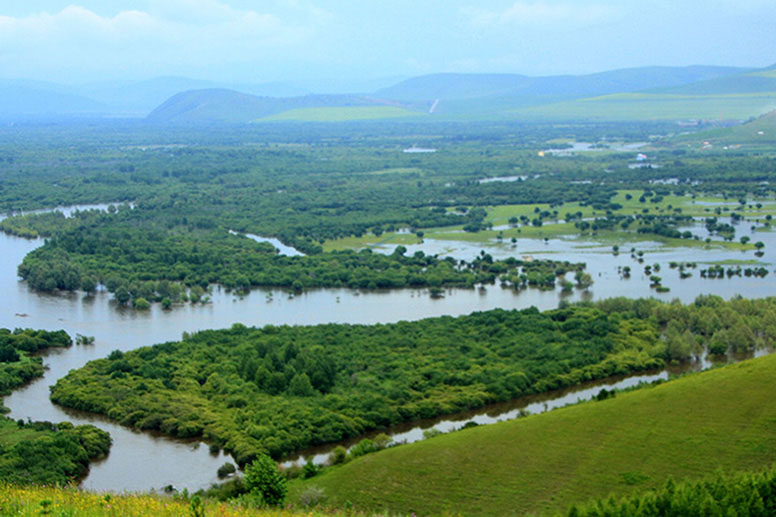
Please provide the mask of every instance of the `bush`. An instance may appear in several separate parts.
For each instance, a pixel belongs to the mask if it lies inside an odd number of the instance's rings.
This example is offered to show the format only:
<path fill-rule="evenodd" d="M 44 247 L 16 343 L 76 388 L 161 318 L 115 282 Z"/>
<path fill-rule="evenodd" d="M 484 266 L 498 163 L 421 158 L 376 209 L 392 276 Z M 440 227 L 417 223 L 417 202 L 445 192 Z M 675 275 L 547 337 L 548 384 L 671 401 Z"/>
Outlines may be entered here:
<path fill-rule="evenodd" d="M 299 502 L 302 506 L 307 507 L 313 507 L 323 500 L 324 496 L 324 492 L 321 488 L 314 486 L 310 486 L 303 492 L 299 495 Z"/>
<path fill-rule="evenodd" d="M 134 308 L 138 310 L 146 310 L 150 309 L 150 303 L 145 298 L 139 297 L 134 300 L 133 303 Z"/>
<path fill-rule="evenodd" d="M 350 453 L 351 457 L 355 458 L 364 455 L 371 453 L 376 451 L 377 449 L 371 439 L 363 439 L 351 449 Z"/>
<path fill-rule="evenodd" d="M 283 503 L 287 494 L 287 487 L 285 478 L 281 475 L 274 460 L 269 456 L 265 454 L 261 454 L 245 468 L 245 482 L 246 486 L 250 492 L 260 496 L 263 502 L 269 506 L 281 506 Z"/>
<path fill-rule="evenodd" d="M 317 475 L 319 471 L 319 467 L 312 462 L 312 460 L 308 460 L 306 464 L 304 465 L 303 470 L 303 475 L 304 479 L 308 479 Z"/>
<path fill-rule="evenodd" d="M 327 462 L 331 465 L 341 464 L 345 462 L 347 457 L 347 452 L 345 448 L 341 446 L 337 446 L 330 454 Z"/>
<path fill-rule="evenodd" d="M 218 469 L 217 474 L 219 478 L 224 478 L 236 472 L 236 467 L 230 462 L 226 462 Z"/>

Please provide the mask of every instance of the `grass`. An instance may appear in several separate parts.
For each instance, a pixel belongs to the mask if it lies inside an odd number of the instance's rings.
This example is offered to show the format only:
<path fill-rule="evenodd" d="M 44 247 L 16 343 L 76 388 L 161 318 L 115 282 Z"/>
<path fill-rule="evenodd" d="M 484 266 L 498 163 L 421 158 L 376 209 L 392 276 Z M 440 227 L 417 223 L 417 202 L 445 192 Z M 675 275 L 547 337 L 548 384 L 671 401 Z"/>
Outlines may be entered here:
<path fill-rule="evenodd" d="M 623 120 L 665 120 L 688 119 L 717 119 L 721 120 L 744 119 L 765 113 L 776 108 L 776 92 L 758 92 L 756 93 L 699 95 L 624 93 L 516 109 L 509 112 L 514 116 L 525 118 L 556 119 Z"/>
<path fill-rule="evenodd" d="M 294 109 L 259 119 L 263 121 L 291 121 L 314 122 L 341 122 L 348 121 L 414 117 L 420 116 L 422 114 L 405 109 L 391 106 L 365 106 L 363 107 L 334 107 L 302 108 Z"/>
<path fill-rule="evenodd" d="M 6 451 L 22 441 L 32 439 L 45 433 L 41 431 L 36 431 L 29 428 L 19 428 L 17 425 L 15 420 L 4 418 L 0 418 L 0 447 Z"/>
<path fill-rule="evenodd" d="M 86 492 L 70 487 L 61 488 L 53 487 L 19 487 L 0 484 L 0 515 L 30 516 L 50 515 L 54 516 L 101 517 L 105 515 L 118 516 L 138 516 L 175 517 L 194 515 L 190 501 L 182 498 L 164 497 L 152 495 L 108 495 Z M 256 510 L 223 503 L 204 502 L 204 515 L 215 515 L 227 517 L 275 517 L 301 515 L 323 515 L 318 513 L 312 513 L 284 510 Z"/>
<path fill-rule="evenodd" d="M 668 477 L 697 479 L 717 469 L 731 471 L 759 469 L 776 462 L 776 401 L 772 394 L 776 386 L 776 354 L 698 374 L 597 402 L 591 402 L 517 420 L 465 430 L 358 458 L 343 466 L 331 468 L 315 478 L 292 485 L 293 498 L 311 484 L 320 487 L 327 493 L 327 504 L 340 505 L 349 500 L 356 508 L 427 515 L 448 512 L 484 515 L 522 514 L 563 511 L 568 505 L 611 494 L 622 495 L 661 486 Z"/>
<path fill-rule="evenodd" d="M 692 239 L 670 239 L 649 234 L 638 234 L 632 231 L 600 231 L 593 235 L 581 235 L 573 223 L 558 223 L 547 221 L 539 228 L 531 225 L 501 230 L 485 230 L 474 233 L 462 231 L 462 226 L 423 229 L 425 239 L 442 240 L 454 242 L 466 242 L 471 244 L 492 245 L 500 234 L 507 245 L 512 238 L 521 239 L 534 239 L 572 237 L 611 245 L 626 242 L 653 241 L 662 243 L 666 246 L 702 248 L 709 247 L 737 250 L 753 250 L 753 244 L 742 245 L 739 241 L 725 242 L 716 239 L 710 244 Z M 698 203 L 730 203 L 730 199 L 709 196 L 693 199 L 688 196 L 666 195 L 660 203 L 638 202 L 642 190 L 621 190 L 611 199 L 623 207 L 614 213 L 621 215 L 639 214 L 646 208 L 649 214 L 669 215 L 674 209 L 681 208 L 681 214 L 697 217 L 714 217 L 714 206 L 703 205 Z M 389 232 L 378 236 L 367 234 L 360 237 L 349 237 L 325 242 L 323 246 L 325 251 L 371 247 L 383 244 L 400 245 L 416 244 L 420 242 L 415 234 Z M 503 205 L 488 207 L 486 221 L 496 226 L 507 225 L 510 218 L 524 216 L 533 219 L 536 215 L 535 210 L 545 211 L 550 209 L 548 204 L 527 204 L 523 205 Z M 722 205 L 730 210 L 721 214 L 725 216 L 734 211 L 743 215 L 746 219 L 761 218 L 768 214 L 776 215 L 776 205 L 765 202 L 761 209 L 740 208 L 736 203 L 730 206 Z M 567 214 L 581 212 L 583 218 L 606 217 L 604 212 L 575 202 L 556 207 L 560 219 Z M 405 173 L 413 169 L 389 169 L 383 173 Z"/>

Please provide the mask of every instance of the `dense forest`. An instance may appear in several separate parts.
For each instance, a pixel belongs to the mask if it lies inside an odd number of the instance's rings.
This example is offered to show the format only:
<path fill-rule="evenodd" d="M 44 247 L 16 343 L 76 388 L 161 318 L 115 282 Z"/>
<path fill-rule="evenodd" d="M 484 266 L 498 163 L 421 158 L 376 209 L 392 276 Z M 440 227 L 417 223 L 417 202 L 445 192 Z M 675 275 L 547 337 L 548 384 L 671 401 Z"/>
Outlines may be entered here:
<path fill-rule="evenodd" d="M 469 263 L 449 257 L 442 259 L 419 252 L 407 256 L 405 247 L 399 247 L 389 256 L 368 250 L 333 252 L 293 257 L 278 255 L 271 245 L 254 241 L 222 229 L 185 230 L 159 228 L 152 219 L 138 218 L 138 212 L 150 218 L 153 214 L 124 206 L 113 213 L 94 211 L 83 212 L 70 219 L 54 214 L 24 217 L 47 235 L 53 235 L 46 244 L 30 253 L 19 267 L 19 274 L 33 288 L 44 291 L 81 289 L 92 293 L 99 284 L 106 285 L 120 303 L 162 301 L 166 306 L 185 297 L 197 302 L 210 284 L 220 284 L 229 289 L 243 290 L 257 286 L 280 287 L 298 290 L 317 287 L 345 287 L 367 289 L 410 287 L 414 288 L 471 287 L 480 284 L 491 284 L 506 275 L 512 280 L 508 283 L 517 288 L 532 286 L 554 287 L 555 279 L 568 273 L 583 271 L 585 265 L 550 261 L 496 260 L 484 253 Z"/>
<path fill-rule="evenodd" d="M 494 310 L 456 318 L 448 317 L 372 326 L 331 324 L 306 327 L 269 326 L 255 330 L 237 324 L 228 330 L 199 332 L 184 339 L 126 353 L 116 352 L 60 379 L 52 390 L 52 400 L 65 406 L 104 414 L 129 426 L 184 437 L 200 436 L 232 453 L 243 465 L 264 450 L 276 457 L 312 445 L 336 441 L 404 421 L 440 415 L 619 374 L 659 367 L 669 360 L 684 360 L 701 353 L 704 344 L 717 352 L 750 350 L 776 340 L 776 299 L 723 301 L 716 297 L 701 297 L 693 305 L 667 304 L 651 300 L 616 299 L 539 313 L 535 308 L 518 311 Z"/>

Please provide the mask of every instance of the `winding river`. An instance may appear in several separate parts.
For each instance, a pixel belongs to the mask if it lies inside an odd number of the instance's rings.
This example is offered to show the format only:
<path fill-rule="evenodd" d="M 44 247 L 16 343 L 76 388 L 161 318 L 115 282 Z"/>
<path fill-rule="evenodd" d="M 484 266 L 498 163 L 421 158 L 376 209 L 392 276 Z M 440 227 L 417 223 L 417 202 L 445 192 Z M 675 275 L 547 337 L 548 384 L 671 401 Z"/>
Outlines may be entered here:
<path fill-rule="evenodd" d="M 561 296 L 559 291 L 524 290 L 519 292 L 495 286 L 479 289 L 449 289 L 441 299 L 431 299 L 425 290 L 403 290 L 362 292 L 345 289 L 318 289 L 295 295 L 276 289 L 256 289 L 243 297 L 215 288 L 207 305 L 182 305 L 165 312 L 156 303 L 148 312 L 117 307 L 107 292 L 86 296 L 82 293 L 46 294 L 32 292 L 16 275 L 16 268 L 26 254 L 42 244 L 43 240 L 27 240 L 0 233 L 0 327 L 23 327 L 65 330 L 73 336 L 77 333 L 95 337 L 94 344 L 49 352 L 43 360 L 48 368 L 44 376 L 4 399 L 12 418 L 92 423 L 110 432 L 114 441 L 109 457 L 93 464 L 82 486 L 92 490 L 130 491 L 159 490 L 168 485 L 195 490 L 217 482 L 216 469 L 230 458 L 222 453 L 213 454 L 202 442 L 175 440 L 149 433 L 136 432 L 95 416 L 63 409 L 49 402 L 49 387 L 70 370 L 117 349 L 125 351 L 150 344 L 179 339 L 183 332 L 231 326 L 234 322 L 259 326 L 267 324 L 372 323 L 411 320 L 443 315 L 458 315 L 495 308 L 525 308 L 533 305 L 542 310 L 557 307 L 560 300 L 598 299 L 614 296 L 676 298 L 688 303 L 701 293 L 712 293 L 728 298 L 740 292 L 751 298 L 773 295 L 775 282 L 772 271 L 766 279 L 748 278 L 701 279 L 696 271 L 690 279 L 679 280 L 677 270 L 669 270 L 668 262 L 741 260 L 754 258 L 752 252 L 682 248 L 664 248 L 658 243 L 643 242 L 619 244 L 622 251 L 635 247 L 645 252 L 645 264 L 661 263 L 663 283 L 672 289 L 670 293 L 655 294 L 642 270 L 627 251 L 613 256 L 609 247 L 573 240 L 554 239 L 547 241 L 520 239 L 518 247 L 494 242 L 485 249 L 495 257 L 524 256 L 586 262 L 595 282 L 590 291 Z M 603 387 L 609 389 L 665 377 L 666 372 L 655 372 L 646 376 L 607 380 L 568 390 L 482 409 L 478 412 L 456 415 L 440 421 L 416 422 L 390 430 L 396 441 L 412 441 L 421 437 L 423 429 L 433 427 L 447 431 L 471 420 L 480 423 L 515 417 L 521 408 L 534 412 L 592 397 Z M 410 254 L 418 250 L 470 259 L 479 253 L 482 246 L 428 240 L 423 244 L 408 246 Z M 756 236 L 766 244 L 766 257 L 761 260 L 771 272 L 775 266 L 769 256 L 776 253 L 776 232 L 757 232 Z M 310 450 L 301 457 L 323 461 L 326 450 Z M 617 269 L 627 265 L 633 269 L 632 279 L 621 279 Z"/>

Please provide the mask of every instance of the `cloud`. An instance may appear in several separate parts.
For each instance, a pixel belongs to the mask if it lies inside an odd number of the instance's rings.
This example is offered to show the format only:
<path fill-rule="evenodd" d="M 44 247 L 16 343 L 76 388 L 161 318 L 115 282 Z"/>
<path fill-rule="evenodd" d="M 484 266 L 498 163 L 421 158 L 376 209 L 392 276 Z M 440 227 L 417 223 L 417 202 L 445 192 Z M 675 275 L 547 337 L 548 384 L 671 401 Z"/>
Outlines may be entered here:
<path fill-rule="evenodd" d="M 532 2 L 519 1 L 503 10 L 496 11 L 470 7 L 464 8 L 462 12 L 470 21 L 473 26 L 483 29 L 498 27 L 518 27 L 539 29 L 554 28 L 573 28 L 586 26 L 611 20 L 619 17 L 618 11 L 615 7 L 599 3 L 563 3 L 540 0 Z"/>
<path fill-rule="evenodd" d="M 286 55 L 303 54 L 300 49 L 309 44 L 326 19 L 320 12 L 315 16 L 302 13 L 296 7 L 294 15 L 236 9 L 216 0 L 152 0 L 147 11 L 125 10 L 111 16 L 102 16 L 86 8 L 72 5 L 56 13 L 40 13 L 22 17 L 0 16 L 0 67 L 4 75 L 40 76 L 40 70 L 70 71 L 71 76 L 98 74 L 103 71 L 120 69 L 126 76 L 148 75 L 162 73 L 185 73 L 210 65 L 224 66 L 229 63 L 258 63 L 265 59 L 277 60 Z"/>

